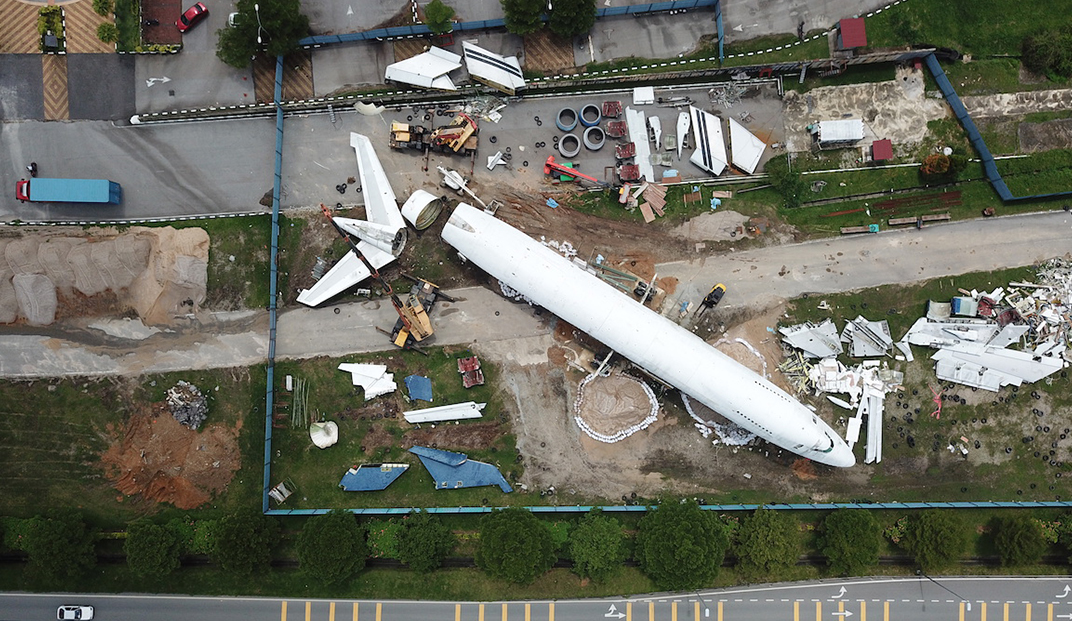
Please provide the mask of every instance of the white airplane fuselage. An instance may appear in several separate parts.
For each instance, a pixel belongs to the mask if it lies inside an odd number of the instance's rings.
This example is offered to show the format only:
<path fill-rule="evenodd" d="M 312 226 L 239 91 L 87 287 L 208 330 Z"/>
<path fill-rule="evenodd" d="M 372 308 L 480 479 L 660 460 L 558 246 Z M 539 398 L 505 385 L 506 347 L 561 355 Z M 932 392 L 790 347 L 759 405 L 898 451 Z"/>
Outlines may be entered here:
<path fill-rule="evenodd" d="M 847 467 L 856 464 L 852 451 L 833 429 L 798 401 L 767 380 L 711 346 L 691 332 L 637 302 L 600 279 L 572 264 L 569 260 L 498 219 L 468 205 L 458 205 L 441 233 L 444 240 L 483 270 L 607 346 L 656 377 L 759 436 L 794 453 L 832 466 Z"/>

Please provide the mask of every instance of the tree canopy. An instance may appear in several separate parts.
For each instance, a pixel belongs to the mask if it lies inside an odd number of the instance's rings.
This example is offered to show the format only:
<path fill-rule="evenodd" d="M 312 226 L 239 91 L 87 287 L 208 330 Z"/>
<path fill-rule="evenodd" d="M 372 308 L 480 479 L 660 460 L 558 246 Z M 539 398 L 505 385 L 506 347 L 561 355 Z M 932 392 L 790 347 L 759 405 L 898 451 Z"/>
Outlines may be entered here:
<path fill-rule="evenodd" d="M 543 27 L 542 15 L 546 7 L 546 0 L 499 0 L 504 14 L 505 27 L 511 33 L 521 36 L 536 32 Z"/>
<path fill-rule="evenodd" d="M 238 0 L 236 5 L 237 17 L 234 25 L 218 30 L 217 55 L 224 63 L 237 68 L 248 67 L 253 57 L 263 54 L 272 57 L 284 55 L 299 49 L 298 42 L 309 34 L 309 20 L 301 11 L 301 0 Z"/>
<path fill-rule="evenodd" d="M 127 564 L 134 573 L 144 576 L 160 576 L 169 574 L 180 566 L 181 543 L 178 534 L 171 528 L 146 521 L 137 521 L 128 525 L 124 549 L 127 559 Z"/>
<path fill-rule="evenodd" d="M 792 169 L 791 156 L 788 154 L 784 156 L 771 158 L 764 166 L 764 170 L 768 175 L 771 184 L 783 197 L 785 207 L 790 209 L 799 207 L 802 203 L 808 186 L 799 172 Z"/>
<path fill-rule="evenodd" d="M 738 532 L 738 537 L 735 549 L 740 566 L 745 572 L 764 574 L 789 567 L 795 564 L 799 558 L 801 547 L 801 541 L 796 518 L 788 513 L 760 507 L 754 513 L 743 520 Z"/>
<path fill-rule="evenodd" d="M 256 570 L 268 568 L 271 558 L 271 549 L 276 540 L 279 528 L 276 520 L 255 510 L 249 510 L 225 516 L 220 519 L 213 530 L 215 538 L 212 557 L 225 571 L 243 575 L 250 575 Z"/>
<path fill-rule="evenodd" d="M 945 567 L 957 561 L 968 550 L 969 538 L 968 529 L 956 512 L 947 510 L 930 509 L 922 512 L 909 522 L 903 541 L 906 549 L 914 554 L 917 563 L 924 571 L 929 572 Z"/>
<path fill-rule="evenodd" d="M 449 528 L 436 516 L 425 511 L 419 511 L 408 516 L 403 522 L 403 527 L 398 544 L 399 559 L 419 574 L 430 572 L 441 566 L 443 560 L 453 549 L 456 543 L 456 538 Z"/>
<path fill-rule="evenodd" d="M 850 509 L 845 508 L 836 510 L 823 520 L 819 540 L 819 549 L 827 558 L 828 564 L 833 572 L 840 575 L 857 575 L 864 569 L 877 564 L 881 542 L 881 528 L 870 512 L 863 509 Z"/>
<path fill-rule="evenodd" d="M 586 33 L 591 30 L 595 23 L 597 10 L 595 0 L 552 0 L 548 23 L 548 27 L 557 35 L 568 38 Z"/>
<path fill-rule="evenodd" d="M 1041 558 L 1047 547 L 1047 543 L 1044 538 L 1041 526 L 1036 520 L 1026 515 L 1014 515 L 1000 518 L 997 522 L 997 527 L 995 537 L 995 545 L 1000 556 L 1002 565 L 1007 566 L 1017 566 L 1037 563 Z"/>
<path fill-rule="evenodd" d="M 574 562 L 573 572 L 582 577 L 602 581 L 619 569 L 626 557 L 625 536 L 621 523 L 597 509 L 584 516 L 568 536 L 568 551 Z"/>
<path fill-rule="evenodd" d="M 451 7 L 445 4 L 440 0 L 433 0 L 424 7 L 425 23 L 434 34 L 444 34 L 452 31 L 453 27 L 452 19 L 455 14 L 455 10 Z"/>
<path fill-rule="evenodd" d="M 691 500 L 682 504 L 676 501 L 664 503 L 652 510 L 639 522 L 637 535 L 635 556 L 645 574 L 661 589 L 680 590 L 699 588 L 708 585 L 717 575 L 729 544 L 728 530 L 713 513 L 702 511 L 696 502 Z"/>
<path fill-rule="evenodd" d="M 490 575 L 521 584 L 530 583 L 551 568 L 556 559 L 552 537 L 547 526 L 526 509 L 508 508 L 490 513 L 481 519 L 480 544 L 474 559 L 477 566 Z"/>
<path fill-rule="evenodd" d="M 364 567 L 368 553 L 364 530 L 351 512 L 340 510 L 334 510 L 329 513 L 312 517 L 305 524 L 297 539 L 296 546 L 300 569 L 313 578 L 327 584 L 344 581 L 350 578 Z"/>
<path fill-rule="evenodd" d="M 29 558 L 29 570 L 47 580 L 79 577 L 96 565 L 95 544 L 95 532 L 84 521 L 80 513 L 73 511 L 55 511 L 43 516 L 38 516 L 22 521 L 19 526 L 18 547 L 27 553 Z"/>

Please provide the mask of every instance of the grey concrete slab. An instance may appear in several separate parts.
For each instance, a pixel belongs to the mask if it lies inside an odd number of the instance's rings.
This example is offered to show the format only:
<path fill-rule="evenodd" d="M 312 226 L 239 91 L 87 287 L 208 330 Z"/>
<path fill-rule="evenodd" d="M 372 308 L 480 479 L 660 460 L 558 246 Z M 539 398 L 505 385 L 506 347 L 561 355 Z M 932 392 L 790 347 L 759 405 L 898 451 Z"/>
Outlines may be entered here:
<path fill-rule="evenodd" d="M 365 31 L 379 26 L 401 12 L 410 12 L 410 3 L 406 0 L 386 0 L 382 2 L 375 0 L 305 0 L 302 4 L 302 11 L 310 20 L 310 28 L 313 34 L 335 34 Z"/>
<path fill-rule="evenodd" d="M 118 127 L 106 122 L 43 123 L 38 121 L 0 124 L 0 140 L 8 166 L 0 167 L 0 220 L 145 218 L 265 210 L 257 202 L 271 188 L 274 144 L 274 121 L 267 119 L 237 121 Z M 122 184 L 125 198 L 121 206 L 66 205 L 47 203 L 20 203 L 9 190 L 22 175 L 23 160 L 38 162 L 41 177 L 106 178 Z"/>
<path fill-rule="evenodd" d="M 5 54 L 0 57 L 0 120 L 7 121 L 29 119 L 40 119 L 44 117 L 42 74 L 42 57 L 38 54 Z"/>
<path fill-rule="evenodd" d="M 383 84 L 386 66 L 394 62 L 394 45 L 389 42 L 369 42 L 344 44 L 312 49 L 313 79 L 314 93 L 318 96 L 327 96 L 339 90 L 362 86 Z"/>
<path fill-rule="evenodd" d="M 676 15 L 660 14 L 638 17 L 610 17 L 598 21 L 587 37 L 579 37 L 574 44 L 575 63 L 579 66 L 592 62 L 600 62 L 629 57 L 660 59 L 672 58 L 692 51 L 702 36 L 717 34 L 714 10 L 704 9 Z"/>
<path fill-rule="evenodd" d="M 69 54 L 68 59 L 68 87 L 69 115 L 72 120 L 125 120 L 135 113 L 135 57 L 127 55 L 103 54 Z"/>
<path fill-rule="evenodd" d="M 889 4 L 888 0 L 722 0 L 722 7 L 726 41 L 740 41 L 773 34 L 796 33 L 798 25 L 803 20 L 805 30 L 830 29 L 839 19 L 860 16 Z"/>
<path fill-rule="evenodd" d="M 143 113 L 222 105 L 253 104 L 255 99 L 251 67 L 236 69 L 224 64 L 215 55 L 219 29 L 226 27 L 227 14 L 233 10 L 233 3 L 210 4 L 208 18 L 183 36 L 183 50 L 177 54 L 159 55 L 138 55 L 136 59 L 134 88 L 136 95 L 136 111 Z M 168 82 L 160 81 L 166 77 Z"/>

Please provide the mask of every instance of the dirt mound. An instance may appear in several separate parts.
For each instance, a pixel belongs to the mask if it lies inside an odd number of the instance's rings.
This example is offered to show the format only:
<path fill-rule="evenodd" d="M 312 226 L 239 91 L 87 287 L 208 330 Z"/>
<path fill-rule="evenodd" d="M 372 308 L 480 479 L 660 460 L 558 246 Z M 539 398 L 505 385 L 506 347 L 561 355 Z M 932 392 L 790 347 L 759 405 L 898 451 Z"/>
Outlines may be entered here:
<path fill-rule="evenodd" d="M 167 324 L 173 317 L 193 312 L 204 301 L 207 283 L 208 236 L 203 229 L 186 229 L 133 227 L 121 233 L 106 228 L 86 233 L 80 229 L 68 228 L 20 231 L 17 238 L 0 240 L 0 322 L 11 323 L 21 317 L 31 324 L 46 325 L 67 317 L 106 314 L 134 310 L 146 324 Z"/>
<path fill-rule="evenodd" d="M 416 429 L 408 431 L 403 435 L 401 447 L 407 449 L 413 446 L 426 446 L 438 448 L 445 450 L 467 450 L 488 448 L 502 435 L 503 431 L 498 423 L 491 422 L 454 425 L 439 425 L 435 429 L 427 428 Z"/>
<path fill-rule="evenodd" d="M 619 375 L 603 378 L 598 378 L 587 385 L 579 404 L 578 415 L 594 432 L 608 437 L 627 432 L 644 422 L 651 412 L 652 404 L 642 386 L 637 380 Z"/>
<path fill-rule="evenodd" d="M 200 433 L 183 426 L 162 408 L 155 408 L 132 415 L 121 438 L 111 445 L 101 457 L 106 476 L 115 483 L 116 489 L 126 495 L 140 495 L 152 501 L 170 503 L 181 509 L 193 509 L 210 500 L 213 495 L 225 489 L 240 466 L 237 442 L 238 429 L 230 429 L 220 425 L 211 425 Z"/>

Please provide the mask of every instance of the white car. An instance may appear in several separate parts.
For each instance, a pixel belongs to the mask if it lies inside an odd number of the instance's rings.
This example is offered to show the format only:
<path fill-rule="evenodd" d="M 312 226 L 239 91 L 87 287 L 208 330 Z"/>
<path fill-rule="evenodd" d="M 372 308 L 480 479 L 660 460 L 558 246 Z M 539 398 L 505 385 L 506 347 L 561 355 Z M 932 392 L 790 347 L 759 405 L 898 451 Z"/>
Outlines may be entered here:
<path fill-rule="evenodd" d="M 92 606 L 62 606 L 58 608 L 57 617 L 58 621 L 89 621 L 93 619 L 94 614 L 94 610 Z"/>

